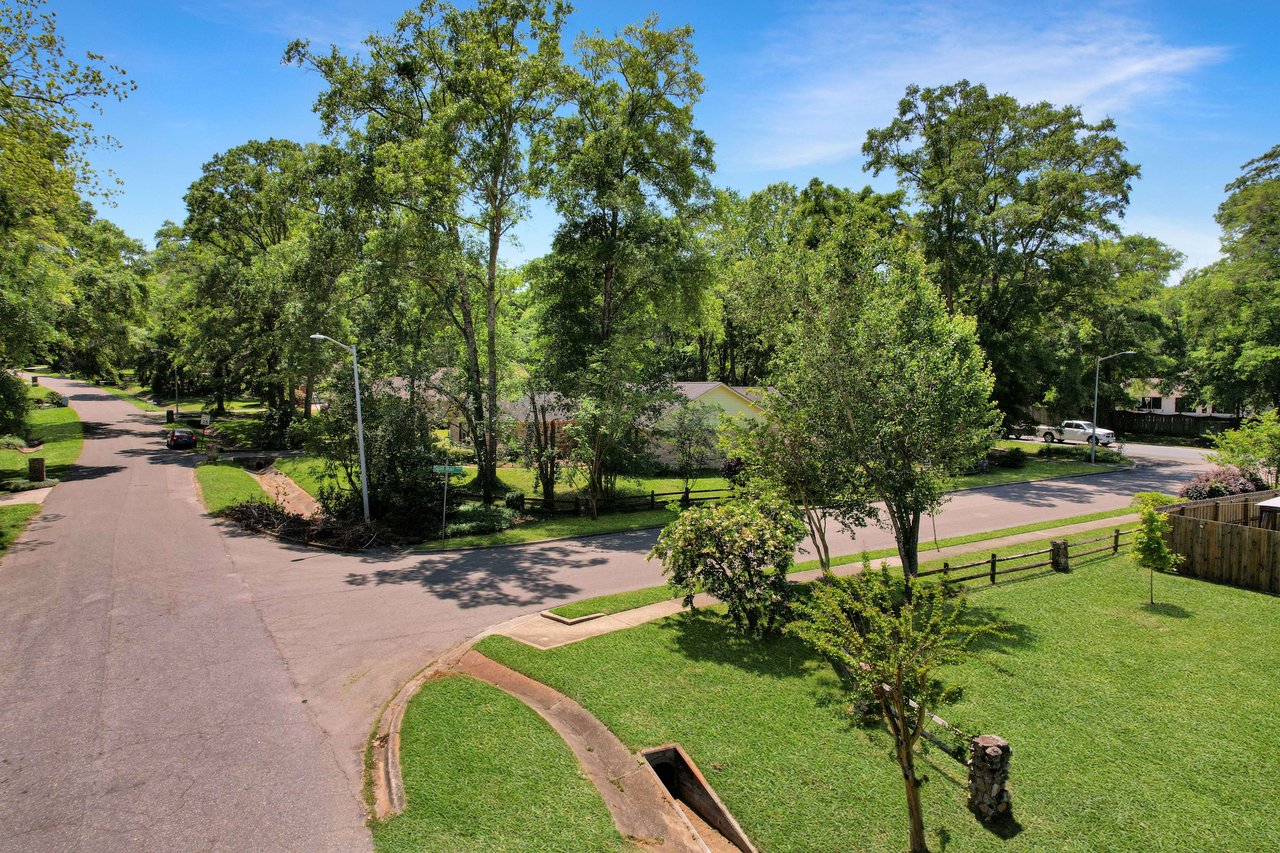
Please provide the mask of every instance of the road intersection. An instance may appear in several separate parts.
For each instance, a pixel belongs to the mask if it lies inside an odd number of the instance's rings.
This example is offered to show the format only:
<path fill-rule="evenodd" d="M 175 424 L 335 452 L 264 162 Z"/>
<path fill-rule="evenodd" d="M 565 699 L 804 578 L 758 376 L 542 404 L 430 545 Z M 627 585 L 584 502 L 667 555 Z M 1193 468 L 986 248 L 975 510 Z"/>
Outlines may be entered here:
<path fill-rule="evenodd" d="M 645 559 L 657 532 L 641 531 L 467 552 L 344 554 L 312 550 L 232 530 L 205 515 L 197 499 L 191 459 L 165 450 L 154 418 L 87 384 L 54 378 L 44 382 L 68 396 L 87 427 L 85 448 L 73 475 L 52 494 L 0 569 L 0 851 L 232 849 L 241 850 L 359 850 L 371 847 L 361 797 L 364 746 L 381 707 L 405 681 L 443 652 L 497 623 L 566 601 L 662 583 L 660 568 Z M 1206 464 L 1197 450 L 1129 446 L 1135 469 L 1085 477 L 957 492 L 935 522 L 941 538 L 1126 506 L 1135 491 L 1171 490 Z M 892 546 L 888 532 L 873 529 L 830 536 L 833 555 Z"/>

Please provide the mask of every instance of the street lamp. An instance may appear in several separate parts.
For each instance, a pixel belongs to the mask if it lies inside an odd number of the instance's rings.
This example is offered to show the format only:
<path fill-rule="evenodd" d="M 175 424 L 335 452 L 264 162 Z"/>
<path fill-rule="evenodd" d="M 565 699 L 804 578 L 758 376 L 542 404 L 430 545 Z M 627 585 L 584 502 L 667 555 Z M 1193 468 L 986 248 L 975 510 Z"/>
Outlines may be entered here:
<path fill-rule="evenodd" d="M 323 340 L 331 342 L 345 350 L 352 356 L 357 420 L 357 435 L 364 519 L 366 524 L 370 523 L 370 515 L 364 445 L 360 385 L 356 346 L 344 344 L 328 336 L 317 333 L 310 336 L 311 340 Z"/>
<path fill-rule="evenodd" d="M 1097 358 L 1095 365 L 1095 393 L 1093 410 L 1092 431 L 1090 439 L 1090 458 L 1091 463 L 1096 462 L 1098 402 L 1100 366 L 1101 362 L 1123 355 L 1137 355 L 1135 351 L 1124 351 Z"/>
<path fill-rule="evenodd" d="M 180 423 L 180 399 L 178 381 L 178 373 L 176 363 L 176 357 L 171 353 L 167 353 L 161 350 L 152 348 L 151 352 L 169 357 L 173 369 L 175 388 L 175 423 Z"/>

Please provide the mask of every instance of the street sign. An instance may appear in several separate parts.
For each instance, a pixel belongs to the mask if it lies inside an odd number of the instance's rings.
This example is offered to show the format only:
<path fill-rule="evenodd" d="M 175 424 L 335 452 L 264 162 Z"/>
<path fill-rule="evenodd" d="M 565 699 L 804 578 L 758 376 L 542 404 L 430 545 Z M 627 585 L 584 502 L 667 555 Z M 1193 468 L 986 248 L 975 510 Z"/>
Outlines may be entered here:
<path fill-rule="evenodd" d="M 206 427 L 210 426 L 211 422 L 211 417 L 209 413 L 206 412 L 201 414 L 200 421 L 201 427 Z"/>
<path fill-rule="evenodd" d="M 449 474 L 459 474 L 464 473 L 464 469 L 459 466 L 433 465 L 432 469 L 434 473 Z"/>

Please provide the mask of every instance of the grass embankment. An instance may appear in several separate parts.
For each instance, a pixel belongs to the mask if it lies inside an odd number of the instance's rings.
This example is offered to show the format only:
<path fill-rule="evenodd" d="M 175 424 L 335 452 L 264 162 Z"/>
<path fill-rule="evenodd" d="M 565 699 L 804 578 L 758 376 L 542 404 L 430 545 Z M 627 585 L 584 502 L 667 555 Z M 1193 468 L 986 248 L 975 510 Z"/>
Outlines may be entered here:
<path fill-rule="evenodd" d="M 12 505 L 0 506 L 0 557 L 4 554 L 10 546 L 24 530 L 29 520 L 40 512 L 40 506 L 35 504 L 18 504 Z"/>
<path fill-rule="evenodd" d="M 303 456 L 301 457 L 286 457 L 277 459 L 273 466 L 290 478 L 300 487 L 313 497 L 318 498 L 320 487 L 326 483 L 327 479 L 324 474 L 324 460 Z"/>
<path fill-rule="evenodd" d="M 234 463 L 205 463 L 197 466 L 196 475 L 203 501 L 209 514 L 217 514 L 229 506 L 248 500 L 270 500 L 256 479 Z"/>
<path fill-rule="evenodd" d="M 43 441 L 42 445 L 33 453 L 24 453 L 17 450 L 0 450 L 0 480 L 26 477 L 28 468 L 27 460 L 33 457 L 43 457 L 46 462 L 46 477 L 62 479 L 79 456 L 83 446 L 83 425 L 73 409 L 69 407 L 47 407 L 33 409 L 29 417 L 29 439 Z M 50 392 L 42 388 L 31 388 L 28 394 L 34 398 L 43 398 Z"/>
<path fill-rule="evenodd" d="M 472 535 L 445 540 L 431 540 L 418 546 L 417 550 L 430 551 L 480 547 L 493 547 L 601 534 L 626 532 L 663 527 L 676 517 L 676 513 L 665 509 L 608 514 L 596 518 L 574 516 L 533 520 L 497 533 Z"/>
<path fill-rule="evenodd" d="M 566 618 L 575 618 L 596 613 L 610 614 L 617 613 L 676 597 L 665 584 L 663 585 L 586 599 L 551 608 L 551 612 Z M 1066 518 L 1031 523 L 1018 526 L 940 539 L 935 547 L 946 548 L 1131 514 L 1137 511 L 1131 508 L 1121 508 Z M 864 556 L 860 553 L 832 558 L 831 565 L 837 567 L 861 562 Z M 934 542 L 921 542 L 922 569 L 942 562 L 928 560 L 929 552 L 934 550 Z M 896 556 L 896 548 L 886 548 L 868 552 L 866 556 L 873 561 Z M 997 552 L 1014 554 L 1037 549 L 1035 544 L 1022 543 Z M 797 563 L 791 572 L 795 573 L 819 568 L 818 560 Z M 962 556 L 947 558 L 953 565 L 972 561 Z M 1086 538 L 1101 535 L 1101 531 L 1092 531 L 1067 539 Z M 977 559 L 983 555 L 976 552 L 972 559 Z"/>
<path fill-rule="evenodd" d="M 401 728 L 401 750 L 406 806 L 404 813 L 373 826 L 375 848 L 379 851 L 561 851 L 617 851 L 630 849 L 617 832 L 604 802 L 561 739 L 537 714 L 517 699 L 493 687 L 462 675 L 429 681 L 409 703 Z"/>
<path fill-rule="evenodd" d="M 1280 717 L 1271 712 L 1280 683 L 1280 648 L 1273 640 L 1280 599 L 1177 576 L 1156 578 L 1157 607 L 1146 606 L 1146 576 L 1123 556 L 1107 558 L 1076 572 L 992 587 L 972 595 L 976 615 L 1008 624 L 1012 638 L 983 644 L 976 659 L 947 673 L 947 680 L 964 687 L 963 697 L 939 714 L 972 733 L 999 733 L 1013 744 L 1012 789 L 1020 832 L 1004 841 L 989 833 L 965 810 L 964 768 L 934 750 L 921 765 L 931 782 L 921 789 L 930 845 L 948 851 L 1174 850 L 1203 851 L 1280 849 L 1280 828 L 1271 808 L 1280 791 L 1280 754 L 1264 745 L 1280 742 Z M 479 650 L 568 694 L 586 706 L 633 749 L 675 742 L 683 745 L 761 850 L 901 850 L 907 838 L 902 786 L 883 730 L 854 726 L 845 712 L 848 703 L 826 663 L 789 637 L 756 642 L 739 639 L 714 614 L 679 616 L 543 652 L 497 636 L 482 641 Z"/>

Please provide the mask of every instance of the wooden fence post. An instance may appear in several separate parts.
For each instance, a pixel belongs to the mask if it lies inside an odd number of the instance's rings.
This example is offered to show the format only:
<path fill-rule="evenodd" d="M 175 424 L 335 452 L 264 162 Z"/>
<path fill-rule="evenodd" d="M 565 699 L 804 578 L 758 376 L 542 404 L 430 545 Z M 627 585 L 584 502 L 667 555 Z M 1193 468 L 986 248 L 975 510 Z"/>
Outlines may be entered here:
<path fill-rule="evenodd" d="M 996 584 L 996 570 L 998 557 L 996 553 L 992 553 L 990 560 L 990 580 L 991 584 Z"/>
<path fill-rule="evenodd" d="M 1064 540 L 1051 540 L 1051 566 L 1054 571 L 1063 572 L 1070 572 L 1068 543 Z"/>
<path fill-rule="evenodd" d="M 46 472 L 46 460 L 42 457 L 32 457 L 28 459 L 28 474 L 27 479 L 32 482 L 42 482 L 47 479 Z"/>
<path fill-rule="evenodd" d="M 1120 543 L 1120 538 L 1121 532 L 1120 528 L 1116 528 L 1113 537 L 1113 554 L 1118 554 Z"/>
<path fill-rule="evenodd" d="M 650 501 L 650 508 L 651 510 L 656 508 L 656 492 L 651 490 Z"/>
<path fill-rule="evenodd" d="M 1215 522 L 1220 520 L 1221 510 L 1221 501 L 1215 500 L 1213 506 L 1213 519 Z"/>
<path fill-rule="evenodd" d="M 944 586 L 948 583 L 948 572 L 950 571 L 949 562 L 944 561 L 942 569 L 942 582 Z"/>

